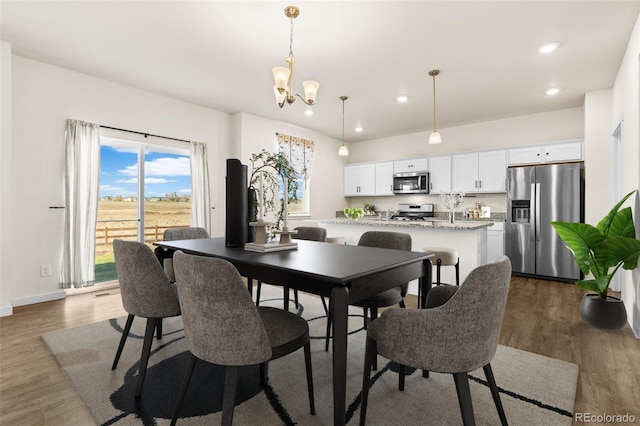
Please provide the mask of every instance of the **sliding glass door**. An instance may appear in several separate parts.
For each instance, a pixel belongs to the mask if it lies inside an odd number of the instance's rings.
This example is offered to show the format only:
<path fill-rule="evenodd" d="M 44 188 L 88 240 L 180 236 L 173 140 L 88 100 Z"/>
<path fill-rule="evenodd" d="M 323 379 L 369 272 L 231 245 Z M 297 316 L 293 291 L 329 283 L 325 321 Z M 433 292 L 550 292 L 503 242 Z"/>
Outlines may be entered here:
<path fill-rule="evenodd" d="M 102 137 L 101 141 L 100 182 L 96 239 L 96 282 L 105 282 L 117 279 L 113 254 L 112 241 L 117 238 L 139 241 L 149 244 L 162 239 L 165 229 L 173 227 L 186 227 L 190 225 L 191 202 L 191 190 L 188 146 L 184 149 L 156 145 L 142 144 L 124 140 Z"/>

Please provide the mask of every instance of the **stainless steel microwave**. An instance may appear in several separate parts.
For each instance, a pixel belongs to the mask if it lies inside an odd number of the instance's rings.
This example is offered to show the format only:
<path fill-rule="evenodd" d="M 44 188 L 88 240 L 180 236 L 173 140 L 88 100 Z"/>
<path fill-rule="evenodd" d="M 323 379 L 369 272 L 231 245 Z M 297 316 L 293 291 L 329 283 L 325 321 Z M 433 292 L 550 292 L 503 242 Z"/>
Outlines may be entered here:
<path fill-rule="evenodd" d="M 429 194 L 429 172 L 407 172 L 405 173 L 397 173 L 393 175 L 393 193 L 396 194 Z"/>

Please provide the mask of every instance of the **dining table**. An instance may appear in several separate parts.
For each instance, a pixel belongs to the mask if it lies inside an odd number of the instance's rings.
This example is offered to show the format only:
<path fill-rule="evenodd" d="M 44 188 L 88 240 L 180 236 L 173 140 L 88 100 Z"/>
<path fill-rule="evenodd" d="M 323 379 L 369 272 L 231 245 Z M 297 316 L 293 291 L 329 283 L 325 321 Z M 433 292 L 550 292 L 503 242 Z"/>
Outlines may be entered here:
<path fill-rule="evenodd" d="M 333 337 L 332 347 L 333 355 L 333 416 L 335 425 L 344 425 L 346 412 L 347 334 L 348 310 L 349 305 L 418 278 L 421 291 L 419 305 L 424 307 L 427 295 L 432 284 L 432 264 L 428 253 L 301 240 L 294 240 L 298 244 L 294 249 L 266 252 L 247 251 L 241 246 L 227 246 L 225 237 L 214 238 L 165 241 L 154 242 L 156 255 L 161 261 L 178 250 L 191 254 L 225 259 L 234 265 L 242 276 L 246 277 L 250 293 L 253 280 L 286 287 L 331 298 Z"/>

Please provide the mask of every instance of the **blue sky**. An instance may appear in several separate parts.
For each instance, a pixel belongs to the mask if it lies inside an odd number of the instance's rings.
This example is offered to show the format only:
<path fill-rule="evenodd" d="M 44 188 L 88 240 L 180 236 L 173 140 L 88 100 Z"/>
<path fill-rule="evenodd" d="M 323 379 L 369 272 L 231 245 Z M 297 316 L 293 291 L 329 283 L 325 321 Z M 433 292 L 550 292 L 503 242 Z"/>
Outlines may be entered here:
<path fill-rule="evenodd" d="M 168 193 L 191 194 L 190 170 L 189 157 L 185 155 L 147 151 L 145 155 L 145 197 L 164 196 Z M 137 176 L 138 172 L 137 159 L 137 151 L 133 149 L 101 145 L 101 165 L 99 197 L 123 195 L 124 196 L 137 195 Z"/>

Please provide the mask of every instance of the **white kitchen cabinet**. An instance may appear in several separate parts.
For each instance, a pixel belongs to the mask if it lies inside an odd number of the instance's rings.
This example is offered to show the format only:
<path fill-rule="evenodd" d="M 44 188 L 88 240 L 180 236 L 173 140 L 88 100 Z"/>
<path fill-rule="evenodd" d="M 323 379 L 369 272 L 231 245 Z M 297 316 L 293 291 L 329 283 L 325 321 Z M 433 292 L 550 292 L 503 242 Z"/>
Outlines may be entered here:
<path fill-rule="evenodd" d="M 542 156 L 543 162 L 555 162 L 578 161 L 582 160 L 582 142 L 572 142 L 570 143 L 556 144 L 543 146 Z"/>
<path fill-rule="evenodd" d="M 583 145 L 582 141 L 571 141 L 563 143 L 549 144 L 510 149 L 508 154 L 509 158 L 509 165 L 519 165 L 579 161 L 583 159 L 582 147 Z"/>
<path fill-rule="evenodd" d="M 487 262 L 494 262 L 504 255 L 504 243 L 505 239 L 504 226 L 504 222 L 497 222 L 487 229 Z"/>
<path fill-rule="evenodd" d="M 375 163 L 367 163 L 365 164 L 352 164 L 344 166 L 344 196 L 366 196 L 375 195 Z"/>
<path fill-rule="evenodd" d="M 506 169 L 507 165 L 506 152 L 505 150 L 497 150 L 493 151 L 479 152 L 479 164 L 478 171 L 479 187 L 478 192 L 506 192 Z"/>
<path fill-rule="evenodd" d="M 388 161 L 386 162 L 380 162 L 375 164 L 375 195 L 393 195 L 393 185 L 394 161 Z"/>
<path fill-rule="evenodd" d="M 506 168 L 506 150 L 496 150 L 494 151 L 488 151 L 454 155 L 452 157 L 452 190 L 457 191 L 463 191 L 466 193 L 476 193 L 480 192 L 493 193 L 505 192 Z"/>
<path fill-rule="evenodd" d="M 430 193 L 434 194 L 451 191 L 452 170 L 451 167 L 451 156 L 436 156 L 428 158 L 428 165 L 430 185 L 429 189 Z"/>
<path fill-rule="evenodd" d="M 417 172 L 421 172 L 428 171 L 428 160 L 426 156 L 421 158 L 417 158 L 402 160 L 398 160 L 394 161 L 394 173 Z"/>

